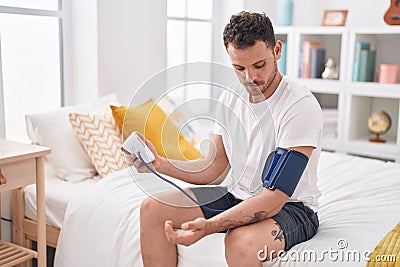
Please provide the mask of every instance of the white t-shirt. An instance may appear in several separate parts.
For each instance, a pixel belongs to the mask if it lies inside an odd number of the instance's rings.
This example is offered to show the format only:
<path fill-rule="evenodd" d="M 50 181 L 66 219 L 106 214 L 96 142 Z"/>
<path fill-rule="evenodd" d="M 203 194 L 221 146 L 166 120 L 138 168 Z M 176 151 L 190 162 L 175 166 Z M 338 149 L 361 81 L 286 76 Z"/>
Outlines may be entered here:
<path fill-rule="evenodd" d="M 215 133 L 221 135 L 231 167 L 231 176 L 227 182 L 228 188 L 235 197 L 242 199 L 246 199 L 261 193 L 263 188 L 261 177 L 268 155 L 279 147 L 286 148 L 298 146 L 311 146 L 315 147 L 304 172 L 294 192 L 288 201 L 300 201 L 317 212 L 318 207 L 318 199 L 320 195 L 317 185 L 317 167 L 321 149 L 323 117 L 319 103 L 308 89 L 295 83 L 285 76 L 272 96 L 265 101 L 254 104 L 249 102 L 249 96 L 246 90 L 242 87 L 238 90 L 226 91 L 220 96 L 217 111 Z"/>

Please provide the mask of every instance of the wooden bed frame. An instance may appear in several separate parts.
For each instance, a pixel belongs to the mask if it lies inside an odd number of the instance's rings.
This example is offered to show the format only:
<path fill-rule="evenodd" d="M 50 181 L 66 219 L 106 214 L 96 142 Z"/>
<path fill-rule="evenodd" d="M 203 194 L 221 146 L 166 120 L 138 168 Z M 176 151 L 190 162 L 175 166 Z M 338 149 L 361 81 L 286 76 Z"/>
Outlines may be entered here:
<path fill-rule="evenodd" d="M 25 217 L 25 210 L 24 189 L 20 188 L 12 191 L 12 222 L 13 220 L 12 229 L 12 234 L 13 242 L 24 246 L 31 249 L 31 241 L 37 241 L 37 225 L 36 221 L 30 219 Z M 52 226 L 46 225 L 46 244 L 51 247 L 56 248 L 59 235 L 60 229 Z"/>

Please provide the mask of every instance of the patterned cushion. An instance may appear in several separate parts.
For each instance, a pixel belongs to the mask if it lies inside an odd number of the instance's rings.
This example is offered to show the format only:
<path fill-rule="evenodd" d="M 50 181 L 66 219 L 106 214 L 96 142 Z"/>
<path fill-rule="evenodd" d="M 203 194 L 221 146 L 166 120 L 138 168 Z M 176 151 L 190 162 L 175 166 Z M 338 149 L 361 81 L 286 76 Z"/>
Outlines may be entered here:
<path fill-rule="evenodd" d="M 96 112 L 107 108 L 109 104 L 118 104 L 117 94 L 110 94 L 101 97 L 94 101 L 83 104 L 63 107 L 52 111 L 35 113 L 25 115 L 27 133 L 32 143 L 44 146 L 51 148 L 51 154 L 46 157 L 51 166 L 55 169 L 56 174 L 59 178 L 72 183 L 80 182 L 95 175 L 96 171 L 91 160 L 82 146 L 79 140 L 76 136 L 70 124 L 68 115 L 72 112 L 80 112 L 87 113 Z"/>
<path fill-rule="evenodd" d="M 111 114 L 103 112 L 95 113 L 81 113 L 75 112 L 69 114 L 69 120 L 76 135 L 89 156 L 96 170 L 100 176 L 104 176 L 114 171 L 121 170 L 124 166 L 124 156 L 121 150 L 121 135 L 117 125 Z"/>

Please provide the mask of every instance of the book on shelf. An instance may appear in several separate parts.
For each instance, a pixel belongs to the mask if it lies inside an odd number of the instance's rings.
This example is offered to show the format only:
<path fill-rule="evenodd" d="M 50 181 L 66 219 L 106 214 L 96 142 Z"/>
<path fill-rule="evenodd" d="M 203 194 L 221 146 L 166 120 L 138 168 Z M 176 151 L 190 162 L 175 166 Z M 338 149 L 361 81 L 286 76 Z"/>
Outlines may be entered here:
<path fill-rule="evenodd" d="M 303 48 L 302 55 L 302 59 L 301 63 L 302 67 L 301 76 L 303 78 L 310 78 L 311 55 L 311 49 L 314 48 L 318 48 L 320 47 L 320 43 L 315 41 L 306 40 L 302 42 Z"/>
<path fill-rule="evenodd" d="M 370 82 L 374 81 L 375 60 L 376 56 L 376 51 L 374 50 L 362 50 L 361 53 L 360 57 L 359 72 L 359 81 L 364 82 Z"/>
<path fill-rule="evenodd" d="M 323 48 L 319 48 L 313 47 L 312 49 L 311 47 L 310 67 L 310 78 L 322 78 L 322 72 L 324 71 L 325 63 L 325 58 L 326 50 Z"/>
<path fill-rule="evenodd" d="M 301 41 L 299 51 L 299 60 L 298 73 L 298 77 L 301 78 L 302 76 L 302 69 L 303 53 L 303 44 Z"/>
<path fill-rule="evenodd" d="M 286 71 L 287 53 L 287 43 L 284 41 L 282 41 L 282 46 L 281 57 L 278 61 L 278 68 L 281 73 L 285 75 L 286 75 Z"/>
<path fill-rule="evenodd" d="M 355 53 L 354 57 L 353 66 L 352 81 L 360 81 L 360 66 L 361 52 L 366 50 L 370 50 L 370 43 L 364 42 L 356 42 L 355 47 Z"/>

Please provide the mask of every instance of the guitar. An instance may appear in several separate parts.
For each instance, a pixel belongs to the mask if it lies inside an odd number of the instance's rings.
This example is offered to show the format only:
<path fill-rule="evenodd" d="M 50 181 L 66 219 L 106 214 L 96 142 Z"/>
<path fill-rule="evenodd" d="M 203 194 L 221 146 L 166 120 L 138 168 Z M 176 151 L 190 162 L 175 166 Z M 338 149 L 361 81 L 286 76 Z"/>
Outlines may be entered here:
<path fill-rule="evenodd" d="M 392 25 L 400 25 L 400 0 L 391 0 L 391 4 L 384 16 L 384 20 L 387 24 Z"/>

